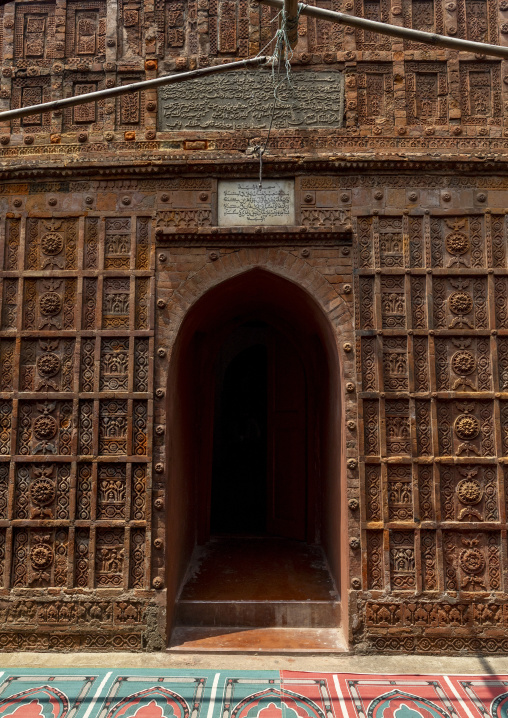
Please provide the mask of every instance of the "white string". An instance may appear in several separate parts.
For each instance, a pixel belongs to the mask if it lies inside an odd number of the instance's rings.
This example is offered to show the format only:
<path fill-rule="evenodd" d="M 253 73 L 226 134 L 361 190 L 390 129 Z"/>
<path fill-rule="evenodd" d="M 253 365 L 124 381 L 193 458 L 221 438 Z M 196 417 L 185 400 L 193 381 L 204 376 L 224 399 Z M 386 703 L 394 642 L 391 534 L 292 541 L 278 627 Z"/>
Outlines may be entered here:
<path fill-rule="evenodd" d="M 291 78 L 291 62 L 294 52 L 290 44 L 288 36 L 288 15 L 283 7 L 270 22 L 273 22 L 280 17 L 280 26 L 273 37 L 258 54 L 256 57 L 263 53 L 265 49 L 275 42 L 273 53 L 271 58 L 273 91 L 274 97 L 267 136 L 264 146 L 257 145 L 253 148 L 254 152 L 258 152 L 260 165 L 259 170 L 259 188 L 262 188 L 263 162 L 263 156 L 267 150 L 273 123 L 277 102 L 282 102 L 286 104 L 290 104 L 289 95 L 286 103 L 278 94 L 286 82 L 289 90 L 294 90 L 294 86 Z M 298 8 L 296 18 L 292 21 L 292 25 L 298 24 L 300 14 L 304 6 L 302 3 L 298 3 Z M 284 75 L 281 79 L 281 69 L 283 65 L 285 69 Z"/>

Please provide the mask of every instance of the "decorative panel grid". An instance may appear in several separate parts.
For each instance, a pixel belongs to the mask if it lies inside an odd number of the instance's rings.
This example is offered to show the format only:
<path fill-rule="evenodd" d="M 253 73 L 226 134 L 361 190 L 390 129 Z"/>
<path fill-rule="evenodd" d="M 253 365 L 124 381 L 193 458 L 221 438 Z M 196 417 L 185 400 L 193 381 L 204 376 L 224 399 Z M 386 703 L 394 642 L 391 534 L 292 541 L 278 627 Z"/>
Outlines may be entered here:
<path fill-rule="evenodd" d="M 154 349 L 151 321 L 150 223 L 146 216 L 48 216 L 6 220 L 6 242 L 1 296 L 2 308 L 0 411 L 0 470 L 1 588 L 37 589 L 114 588 L 121 594 L 136 589 L 147 589 L 149 577 L 150 486 L 152 382 L 148 359 Z M 24 252 L 17 250 L 22 235 Z"/>
<path fill-rule="evenodd" d="M 504 218 L 493 214 L 428 212 L 420 214 L 406 212 L 399 215 L 381 213 L 358 218 L 358 265 L 357 330 L 361 360 L 359 364 L 360 414 L 363 418 L 361 462 L 364 570 L 363 587 L 371 592 L 378 614 L 369 623 L 367 638 L 383 649 L 395 650 L 404 643 L 402 624 L 391 620 L 390 638 L 382 639 L 387 591 L 400 611 L 418 597 L 419 607 L 411 623 L 416 633 L 413 645 L 421 650 L 436 651 L 439 641 L 429 636 L 424 639 L 426 623 L 419 620 L 418 612 L 429 611 L 437 604 L 443 606 L 442 645 L 449 649 L 453 642 L 453 618 L 445 611 L 449 601 L 502 600 L 507 589 L 505 473 L 504 464 L 508 459 L 508 402 L 506 398 L 505 354 L 508 347 L 508 324 L 505 317 L 508 304 L 508 271 L 502 243 L 506 242 Z M 482 633 L 481 622 L 469 626 L 473 636 Z"/>

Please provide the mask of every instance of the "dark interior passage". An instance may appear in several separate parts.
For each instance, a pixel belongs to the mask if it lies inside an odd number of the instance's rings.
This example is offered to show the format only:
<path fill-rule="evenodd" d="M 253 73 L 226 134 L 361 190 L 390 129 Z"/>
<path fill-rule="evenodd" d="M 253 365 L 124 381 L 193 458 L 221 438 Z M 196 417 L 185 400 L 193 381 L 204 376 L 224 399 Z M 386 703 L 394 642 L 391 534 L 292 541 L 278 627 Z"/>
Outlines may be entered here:
<path fill-rule="evenodd" d="M 211 535 L 276 536 L 302 540 L 307 539 L 307 430 L 308 418 L 306 373 L 296 345 L 280 330 L 263 321 L 252 319 L 237 325 L 223 341 L 216 360 L 213 435 L 210 528 Z"/>
<path fill-rule="evenodd" d="M 212 534 L 248 534 L 261 535 L 266 533 L 267 471 L 267 347 L 260 344 L 242 350 L 227 366 L 222 383 L 217 392 L 215 418 L 212 474 L 211 529 Z"/>

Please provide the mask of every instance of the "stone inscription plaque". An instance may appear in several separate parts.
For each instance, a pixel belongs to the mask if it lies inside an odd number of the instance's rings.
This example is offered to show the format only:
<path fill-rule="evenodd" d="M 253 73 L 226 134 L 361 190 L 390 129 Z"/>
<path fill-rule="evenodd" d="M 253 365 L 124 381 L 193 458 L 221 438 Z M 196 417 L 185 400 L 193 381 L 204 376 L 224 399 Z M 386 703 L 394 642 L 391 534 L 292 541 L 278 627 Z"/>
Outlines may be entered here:
<path fill-rule="evenodd" d="M 225 180 L 219 182 L 218 193 L 218 221 L 220 226 L 242 226 L 263 225 L 267 226 L 282 225 L 291 225 L 295 224 L 294 211 L 294 180 L 265 180 L 260 188 L 258 181 L 246 180 Z"/>
<path fill-rule="evenodd" d="M 271 71 L 238 71 L 226 74 L 194 80 L 177 86 L 169 86 L 159 89 L 159 122 L 161 131 L 184 130 L 232 130 L 268 128 L 273 107 L 274 93 Z M 343 75 L 339 72 L 318 72 L 307 71 L 292 73 L 292 88 L 286 85 L 279 89 L 273 124 L 274 128 L 284 129 L 291 128 L 325 127 L 336 128 L 342 125 L 344 106 Z"/>

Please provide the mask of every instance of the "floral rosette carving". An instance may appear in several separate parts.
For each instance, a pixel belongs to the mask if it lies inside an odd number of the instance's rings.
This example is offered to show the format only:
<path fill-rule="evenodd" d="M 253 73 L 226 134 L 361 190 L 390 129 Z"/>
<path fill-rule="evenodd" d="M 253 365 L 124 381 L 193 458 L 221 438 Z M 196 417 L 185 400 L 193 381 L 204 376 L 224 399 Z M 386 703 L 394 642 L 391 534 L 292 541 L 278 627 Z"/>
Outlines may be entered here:
<path fill-rule="evenodd" d="M 463 315 L 467 314 L 472 310 L 473 306 L 473 298 L 469 293 L 462 290 L 451 293 L 449 299 L 449 303 L 451 311 L 455 314 L 459 315 Z"/>
<path fill-rule="evenodd" d="M 50 580 L 50 574 L 48 570 L 54 562 L 54 552 L 50 543 L 51 537 L 48 535 L 34 535 L 32 541 L 32 546 L 29 555 L 31 567 L 31 576 L 30 583 L 38 585 L 44 584 Z"/>
<path fill-rule="evenodd" d="M 478 538 L 468 539 L 470 538 L 462 538 L 462 544 L 466 547 L 459 552 L 459 564 L 464 574 L 461 584 L 461 589 L 470 590 L 476 587 L 485 589 L 485 582 L 480 576 L 486 570 L 486 560 L 482 551 L 479 547 L 480 542 Z"/>
<path fill-rule="evenodd" d="M 44 377 L 52 377 L 57 374 L 61 367 L 61 361 L 57 354 L 53 353 L 50 353 L 39 356 L 36 363 L 37 369 L 40 375 Z"/>
<path fill-rule="evenodd" d="M 32 426 L 33 436 L 39 442 L 33 449 L 33 454 L 42 453 L 56 453 L 56 447 L 50 442 L 56 435 L 58 431 L 58 425 L 57 421 L 51 414 L 55 409 L 56 405 L 55 402 L 46 402 L 43 404 L 37 404 L 37 410 L 43 413 L 34 419 Z"/>
<path fill-rule="evenodd" d="M 468 414 L 462 414 L 455 420 L 454 427 L 455 432 L 459 439 L 468 441 L 476 438 L 480 431 L 480 424 L 477 418 Z"/>
<path fill-rule="evenodd" d="M 476 359 L 472 353 L 466 350 L 462 350 L 457 352 L 452 356 L 451 365 L 454 372 L 455 373 L 460 376 L 467 376 L 471 374 L 475 371 L 477 364 Z"/>
<path fill-rule="evenodd" d="M 61 281 L 52 279 L 43 284 L 44 290 L 40 296 L 38 302 L 41 319 L 39 326 L 40 329 L 53 327 L 59 329 L 61 328 L 60 323 L 56 318 L 61 312 L 63 308 L 63 299 L 61 295 L 58 291 L 61 286 Z"/>
<path fill-rule="evenodd" d="M 40 244 L 42 252 L 46 255 L 53 256 L 60 254 L 64 247 L 64 241 L 62 235 L 56 232 L 49 232 L 44 235 L 41 238 Z"/>
<path fill-rule="evenodd" d="M 53 465 L 45 465 L 33 469 L 34 478 L 30 484 L 29 491 L 29 495 L 31 502 L 35 507 L 32 512 L 31 518 L 53 518 L 53 513 L 47 507 L 55 501 L 57 491 L 56 482 L 52 475 L 54 471 Z"/>
<path fill-rule="evenodd" d="M 468 505 L 476 505 L 482 500 L 483 494 L 483 490 L 479 482 L 473 479 L 463 479 L 457 486 L 457 495 L 461 503 Z"/>

